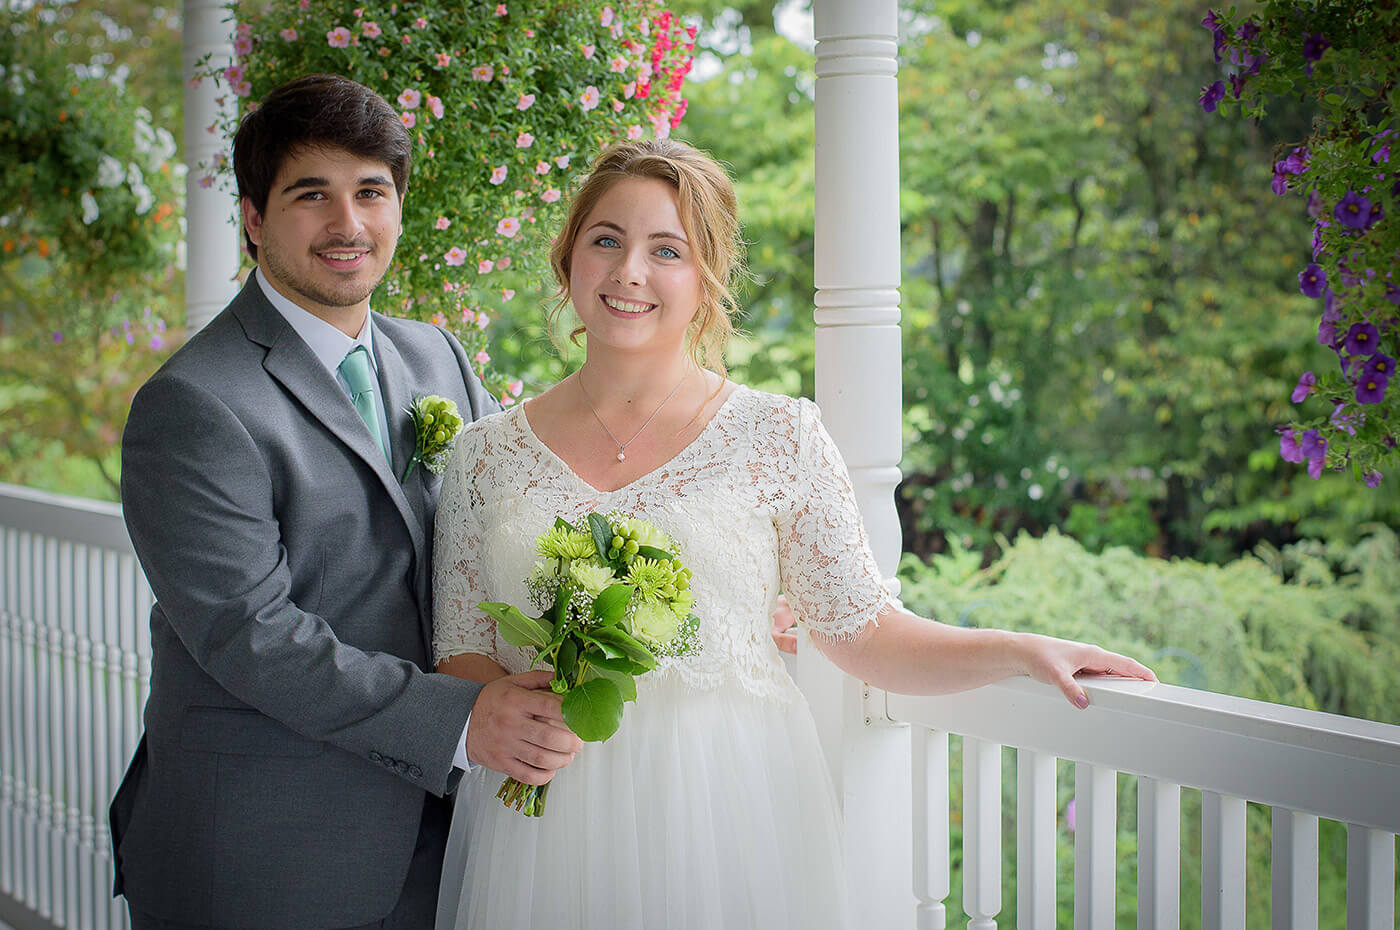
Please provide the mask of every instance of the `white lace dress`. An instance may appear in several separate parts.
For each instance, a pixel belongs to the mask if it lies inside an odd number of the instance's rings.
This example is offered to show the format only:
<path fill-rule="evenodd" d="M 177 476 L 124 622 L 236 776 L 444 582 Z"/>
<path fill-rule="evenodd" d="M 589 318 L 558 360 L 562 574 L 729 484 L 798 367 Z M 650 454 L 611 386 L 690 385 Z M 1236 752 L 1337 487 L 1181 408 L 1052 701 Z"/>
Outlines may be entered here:
<path fill-rule="evenodd" d="M 553 780 L 543 818 L 526 818 L 494 798 L 503 776 L 481 767 L 462 779 L 444 868 L 438 930 L 523 928 L 595 930 L 849 928 L 837 804 L 806 701 L 789 676 L 769 634 L 770 616 L 781 590 L 810 631 L 833 639 L 854 636 L 890 604 L 865 536 L 844 464 L 811 403 L 738 387 L 694 441 L 665 465 L 616 491 L 590 487 L 533 434 L 522 406 L 485 419 L 463 433 L 443 484 L 436 525 L 435 658 L 468 652 L 490 655 L 512 673 L 529 669 L 530 657 L 498 638 L 492 621 L 473 608 L 482 599 L 529 605 L 524 580 L 535 560 L 534 540 L 560 516 L 572 521 L 592 511 L 619 511 L 649 519 L 676 539 L 691 570 L 703 648 L 685 657 L 662 659 L 657 669 L 638 679 L 638 700 L 627 705 L 620 731 L 604 743 L 590 744 Z"/>

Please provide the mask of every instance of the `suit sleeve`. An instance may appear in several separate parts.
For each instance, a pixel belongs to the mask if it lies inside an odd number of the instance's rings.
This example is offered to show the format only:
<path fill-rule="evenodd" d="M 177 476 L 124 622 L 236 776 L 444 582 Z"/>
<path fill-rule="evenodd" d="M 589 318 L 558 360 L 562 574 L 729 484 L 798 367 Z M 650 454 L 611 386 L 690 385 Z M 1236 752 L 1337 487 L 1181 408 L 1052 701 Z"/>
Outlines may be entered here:
<path fill-rule="evenodd" d="M 128 530 L 160 611 L 197 665 L 231 695 L 304 736 L 326 742 L 373 762 L 396 761 L 391 770 L 429 791 L 442 795 L 454 782 L 452 756 L 480 686 L 442 675 L 425 673 L 412 662 L 388 653 L 363 651 L 340 641 L 324 618 L 300 608 L 290 597 L 292 576 L 274 507 L 274 487 L 267 464 L 240 419 L 212 392 L 188 381 L 159 375 L 137 393 L 122 441 L 122 498 Z"/>

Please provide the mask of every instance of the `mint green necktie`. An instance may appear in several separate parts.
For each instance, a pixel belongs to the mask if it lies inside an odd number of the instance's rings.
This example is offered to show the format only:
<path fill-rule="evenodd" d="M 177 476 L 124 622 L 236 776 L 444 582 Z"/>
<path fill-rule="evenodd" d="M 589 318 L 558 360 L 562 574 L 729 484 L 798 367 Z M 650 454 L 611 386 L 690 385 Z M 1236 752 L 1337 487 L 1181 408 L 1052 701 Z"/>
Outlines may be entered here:
<path fill-rule="evenodd" d="M 374 438 L 377 445 L 389 461 L 389 453 L 384 443 L 378 406 L 375 397 L 375 378 L 367 349 L 363 346 L 358 346 L 345 357 L 339 367 L 339 371 L 351 391 L 352 403 Z"/>

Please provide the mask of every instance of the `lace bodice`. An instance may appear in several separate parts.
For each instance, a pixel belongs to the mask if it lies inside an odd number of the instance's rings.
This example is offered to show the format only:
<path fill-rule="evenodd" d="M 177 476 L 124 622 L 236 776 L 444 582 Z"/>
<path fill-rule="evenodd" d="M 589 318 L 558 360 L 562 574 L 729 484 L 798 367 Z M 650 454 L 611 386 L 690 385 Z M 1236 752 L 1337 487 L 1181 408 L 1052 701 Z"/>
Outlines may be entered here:
<path fill-rule="evenodd" d="M 845 465 L 811 401 L 773 395 L 739 386 L 694 440 L 665 465 L 614 491 L 599 491 L 582 480 L 532 432 L 523 405 L 473 423 L 461 436 L 443 482 L 436 524 L 434 647 L 436 660 L 467 651 L 490 655 L 511 672 L 527 670 L 532 656 L 497 637 L 493 621 L 473 607 L 482 600 L 505 601 L 529 610 L 525 580 L 536 559 L 533 542 L 559 515 L 572 522 L 591 511 L 618 511 L 650 520 L 680 543 L 685 564 L 692 570 L 702 648 L 683 657 L 663 658 L 649 677 L 678 675 L 691 687 L 708 690 L 731 681 L 760 696 L 786 698 L 797 694 L 768 631 L 779 591 L 786 594 L 798 619 L 819 636 L 838 639 L 856 636 L 894 601 L 883 586 L 863 528 Z"/>

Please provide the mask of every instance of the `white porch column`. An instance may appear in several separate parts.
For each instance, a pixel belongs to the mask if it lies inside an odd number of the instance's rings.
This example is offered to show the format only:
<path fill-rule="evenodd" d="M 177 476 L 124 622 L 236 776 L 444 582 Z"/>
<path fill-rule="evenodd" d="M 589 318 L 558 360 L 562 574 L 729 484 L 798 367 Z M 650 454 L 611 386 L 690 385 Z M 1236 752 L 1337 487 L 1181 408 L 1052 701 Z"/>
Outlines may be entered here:
<path fill-rule="evenodd" d="M 234 296 L 240 261 L 240 230 L 232 221 L 236 202 L 216 185 L 205 188 L 199 182 L 218 155 L 227 153 L 228 142 L 221 132 L 208 133 L 209 125 L 225 122 L 233 110 L 233 98 L 226 86 L 221 88 L 208 79 L 192 84 L 197 61 L 210 54 L 215 62 L 233 63 L 233 26 L 222 0 L 185 0 L 183 7 L 183 73 L 185 80 L 185 118 L 184 141 L 186 165 L 186 325 L 190 335 L 209 321 Z M 224 96 L 226 101 L 221 107 L 216 98 Z"/>
<path fill-rule="evenodd" d="M 896 58 L 897 0 L 814 0 L 816 50 L 815 243 L 816 396 L 825 424 L 843 453 L 882 574 L 894 577 L 902 541 L 892 495 L 901 455 L 900 252 Z M 846 679 L 809 647 L 800 651 L 798 678 L 812 705 L 843 803 L 855 906 L 865 927 L 913 928 L 917 902 L 912 894 L 911 763 L 909 729 L 884 726 L 883 694 Z"/>

